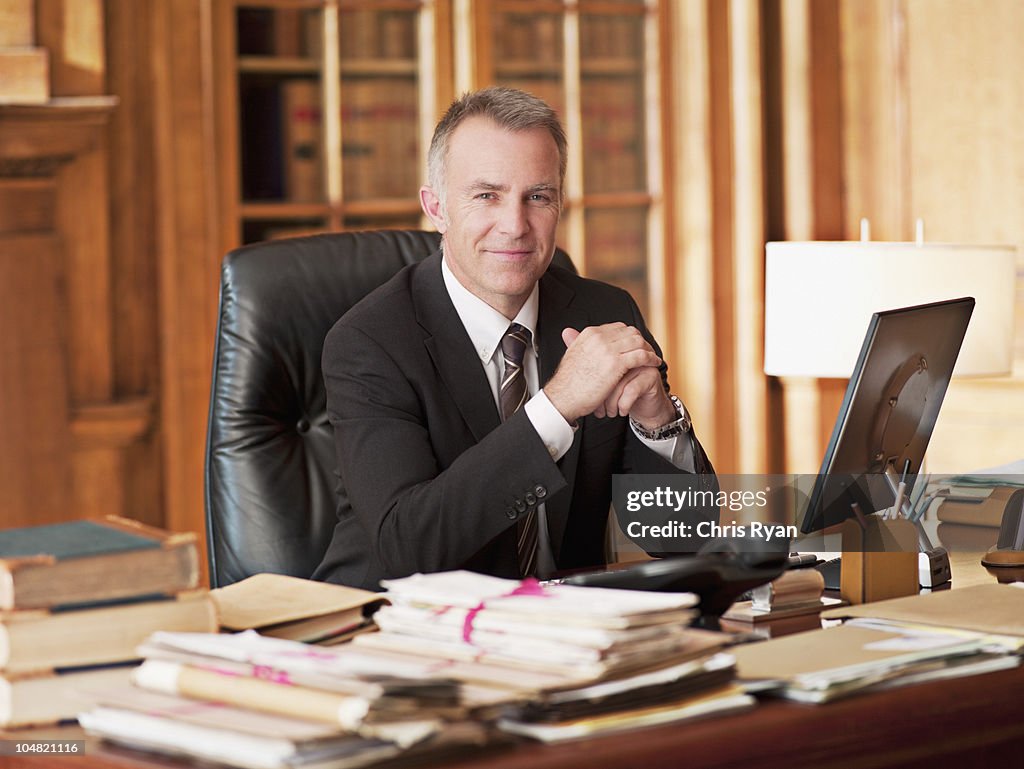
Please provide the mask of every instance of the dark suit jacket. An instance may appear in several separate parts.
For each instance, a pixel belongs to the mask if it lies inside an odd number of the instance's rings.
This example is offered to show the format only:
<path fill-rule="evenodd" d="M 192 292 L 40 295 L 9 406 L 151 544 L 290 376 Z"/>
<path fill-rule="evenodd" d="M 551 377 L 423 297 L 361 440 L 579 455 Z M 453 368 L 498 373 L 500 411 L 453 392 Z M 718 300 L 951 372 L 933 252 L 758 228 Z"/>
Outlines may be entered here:
<path fill-rule="evenodd" d="M 613 472 L 674 473 L 679 470 L 636 440 L 626 418 L 583 418 L 568 454 L 555 463 L 523 410 L 502 424 L 486 375 L 444 286 L 439 253 L 403 270 L 345 314 L 327 335 L 323 355 L 329 417 L 334 429 L 342 490 L 333 540 L 314 578 L 377 590 L 380 579 L 460 568 L 518 578 L 514 523 L 525 509 L 544 502 L 554 554 L 560 570 L 602 565 Z M 540 281 L 538 328 L 540 383 L 550 378 L 565 351 L 560 330 L 621 321 L 638 327 L 657 349 L 632 298 L 622 290 L 552 266 Z M 698 470 L 712 471 L 696 440 Z"/>

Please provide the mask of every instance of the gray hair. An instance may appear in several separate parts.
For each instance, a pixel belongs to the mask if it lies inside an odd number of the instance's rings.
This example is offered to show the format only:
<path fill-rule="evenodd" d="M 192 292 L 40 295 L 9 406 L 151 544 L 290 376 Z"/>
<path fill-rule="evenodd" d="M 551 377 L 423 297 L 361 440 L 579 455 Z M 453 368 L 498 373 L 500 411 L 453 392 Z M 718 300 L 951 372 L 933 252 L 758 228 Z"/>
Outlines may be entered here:
<path fill-rule="evenodd" d="M 545 101 L 529 93 L 509 87 L 493 86 L 476 91 L 466 93 L 452 103 L 435 128 L 427 158 L 428 183 L 437 195 L 444 208 L 448 149 L 452 134 L 461 123 L 474 116 L 487 117 L 499 126 L 509 131 L 523 131 L 542 127 L 549 132 L 555 142 L 559 157 L 559 184 L 560 202 L 564 192 L 564 185 L 567 163 L 567 141 L 565 131 L 554 109 Z"/>

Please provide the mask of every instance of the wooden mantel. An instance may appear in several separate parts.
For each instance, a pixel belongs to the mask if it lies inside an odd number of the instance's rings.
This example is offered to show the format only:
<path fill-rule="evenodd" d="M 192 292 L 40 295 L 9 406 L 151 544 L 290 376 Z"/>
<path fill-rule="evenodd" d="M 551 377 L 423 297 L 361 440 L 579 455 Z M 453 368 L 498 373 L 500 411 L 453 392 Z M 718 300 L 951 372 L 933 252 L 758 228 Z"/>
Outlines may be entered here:
<path fill-rule="evenodd" d="M 0 105 L 0 158 L 3 162 L 71 158 L 97 149 L 105 140 L 105 131 L 118 101 L 115 97 L 71 97 L 55 98 L 44 104 L 36 105 Z M 12 175 L 6 165 L 0 171 L 0 175 L 7 176 Z"/>

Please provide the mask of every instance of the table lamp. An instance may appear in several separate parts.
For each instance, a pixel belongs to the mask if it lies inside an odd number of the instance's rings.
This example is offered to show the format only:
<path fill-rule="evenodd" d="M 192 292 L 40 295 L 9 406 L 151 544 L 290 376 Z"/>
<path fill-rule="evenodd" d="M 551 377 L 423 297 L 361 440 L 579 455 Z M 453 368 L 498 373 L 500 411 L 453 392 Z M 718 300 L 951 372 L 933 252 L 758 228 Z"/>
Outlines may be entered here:
<path fill-rule="evenodd" d="M 975 297 L 976 305 L 953 376 L 993 376 L 1009 374 L 1012 369 L 1016 250 L 1014 246 L 926 243 L 919 223 L 917 242 L 848 241 L 824 242 L 771 242 L 766 245 L 765 332 L 765 374 L 783 377 L 848 378 L 853 368 L 873 312 L 967 296 Z"/>

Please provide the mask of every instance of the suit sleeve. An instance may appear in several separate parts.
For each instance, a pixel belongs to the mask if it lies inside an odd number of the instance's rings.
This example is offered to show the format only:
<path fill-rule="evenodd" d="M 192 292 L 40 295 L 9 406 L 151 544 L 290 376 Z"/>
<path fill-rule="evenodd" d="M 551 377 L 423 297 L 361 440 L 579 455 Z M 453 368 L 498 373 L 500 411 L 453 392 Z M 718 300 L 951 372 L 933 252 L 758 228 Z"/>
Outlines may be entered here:
<path fill-rule="evenodd" d="M 446 404 L 424 403 L 424 392 L 380 344 L 358 328 L 339 324 L 326 339 L 323 360 L 329 417 L 333 426 L 340 473 L 353 512 L 387 574 L 396 575 L 458 568 L 523 515 L 522 500 L 552 496 L 567 484 L 523 410 L 474 444 L 471 435 L 456 435 L 469 429 Z M 448 443 L 469 446 L 455 456 L 438 457 L 440 452 L 453 450 L 437 443 L 451 438 Z"/>

